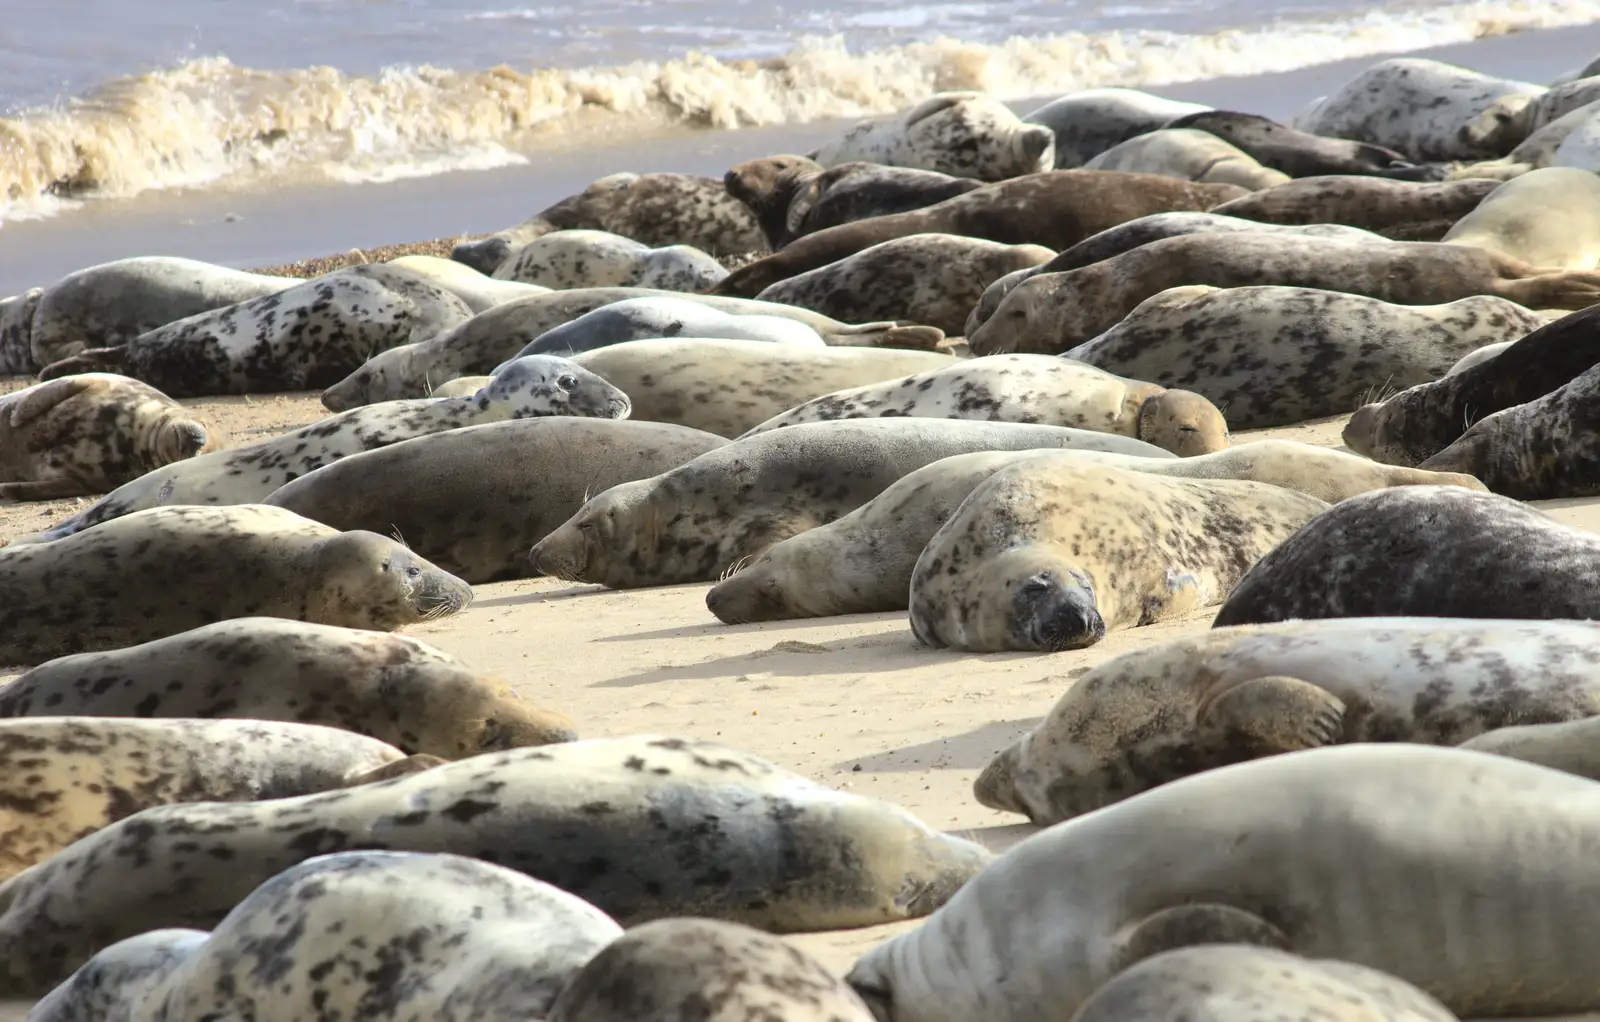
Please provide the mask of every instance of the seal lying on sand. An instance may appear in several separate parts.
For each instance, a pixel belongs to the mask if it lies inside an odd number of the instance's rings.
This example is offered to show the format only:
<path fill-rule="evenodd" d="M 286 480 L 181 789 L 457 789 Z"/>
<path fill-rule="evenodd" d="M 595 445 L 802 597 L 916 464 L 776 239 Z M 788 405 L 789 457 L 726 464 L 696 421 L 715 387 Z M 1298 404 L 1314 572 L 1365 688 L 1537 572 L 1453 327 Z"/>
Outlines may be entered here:
<path fill-rule="evenodd" d="M 1097 155 L 1132 137 L 1159 129 L 1176 118 L 1210 109 L 1204 105 L 1168 99 L 1138 90 L 1121 88 L 1103 88 L 1076 91 L 1053 100 L 1025 115 L 1024 121 L 1050 127 L 1055 135 L 1057 169 L 1078 168 Z"/>
<path fill-rule="evenodd" d="M 1085 169 L 1159 174 L 1185 180 L 1233 184 L 1252 190 L 1258 190 L 1286 182 L 1290 179 L 1286 174 L 1263 166 L 1247 153 L 1209 132 L 1184 128 L 1163 128 L 1128 139 L 1099 154 L 1083 165 Z"/>
<path fill-rule="evenodd" d="M 1248 154 L 1261 164 L 1295 178 L 1329 175 L 1370 175 L 1406 180 L 1429 180 L 1440 173 L 1436 168 L 1420 167 L 1395 150 L 1362 142 L 1308 133 L 1259 115 L 1223 110 L 1207 110 L 1175 118 L 1164 126 L 1168 129 L 1190 129 L 1203 131 L 1226 141 Z"/>
<path fill-rule="evenodd" d="M 1004 104 L 980 92 L 941 92 L 923 101 L 902 116 L 886 121 L 863 121 L 808 156 L 825 167 L 858 160 L 914 168 L 989 181 L 998 181 L 1054 168 L 1054 132 L 1022 121 Z"/>
<path fill-rule="evenodd" d="M 1571 167 L 1550 167 L 1531 171 L 1501 185 L 1451 228 L 1442 240 L 1448 244 L 1475 245 L 1497 251 L 1538 267 L 1573 270 L 1593 269 L 1600 264 L 1600 174 Z M 1553 208 L 1561 211 L 1559 216 L 1552 215 Z"/>
<path fill-rule="evenodd" d="M 676 245 L 654 248 L 610 232 L 586 230 L 571 230 L 549 233 L 531 242 L 509 257 L 494 273 L 495 279 L 528 283 L 558 289 L 621 286 L 653 287 L 671 291 L 698 292 L 716 283 L 728 274 L 726 269 L 708 254 L 689 246 Z"/>
<path fill-rule="evenodd" d="M 732 314 L 692 300 L 665 298 L 632 298 L 602 306 L 547 331 L 530 341 L 518 354 L 523 357 L 539 353 L 578 354 L 621 343 L 645 339 L 688 337 L 734 339 L 778 344 L 823 347 L 825 342 L 812 326 L 782 316 Z"/>
<path fill-rule="evenodd" d="M 1358 176 L 1334 175 L 1300 179 L 1223 203 L 1210 209 L 1212 213 L 1282 225 L 1338 224 L 1365 229 L 1398 240 L 1437 241 L 1499 184 L 1482 178 L 1430 183 L 1413 183 Z"/>

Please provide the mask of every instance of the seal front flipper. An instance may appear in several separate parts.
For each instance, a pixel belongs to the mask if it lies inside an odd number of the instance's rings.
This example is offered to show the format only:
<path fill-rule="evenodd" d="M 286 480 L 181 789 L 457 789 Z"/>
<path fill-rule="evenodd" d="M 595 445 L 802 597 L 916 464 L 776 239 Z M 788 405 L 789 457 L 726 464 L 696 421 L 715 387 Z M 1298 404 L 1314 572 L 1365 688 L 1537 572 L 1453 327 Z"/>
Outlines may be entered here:
<path fill-rule="evenodd" d="M 1269 755 L 1315 748 L 1340 743 L 1344 732 L 1345 703 L 1326 690 L 1296 678 L 1285 676 L 1267 676 L 1252 679 L 1230 687 L 1202 702 L 1196 713 L 1196 728 L 1218 733 L 1230 740 L 1242 740 L 1254 755 Z"/>
<path fill-rule="evenodd" d="M 75 355 L 47 365 L 40 371 L 38 378 L 43 381 L 90 372 L 119 372 L 127 366 L 128 350 L 126 344 L 112 347 L 85 350 Z"/>
<path fill-rule="evenodd" d="M 1116 937 L 1115 967 L 1112 972 L 1119 972 L 1149 957 L 1178 948 L 1208 944 L 1245 944 L 1292 951 L 1288 935 L 1256 914 L 1226 904 L 1201 902 L 1160 910 L 1124 928 Z"/>
<path fill-rule="evenodd" d="M 79 378 L 66 378 L 48 385 L 40 384 L 28 388 L 6 403 L 10 427 L 14 429 L 46 414 L 52 409 L 93 386 L 94 380 Z"/>

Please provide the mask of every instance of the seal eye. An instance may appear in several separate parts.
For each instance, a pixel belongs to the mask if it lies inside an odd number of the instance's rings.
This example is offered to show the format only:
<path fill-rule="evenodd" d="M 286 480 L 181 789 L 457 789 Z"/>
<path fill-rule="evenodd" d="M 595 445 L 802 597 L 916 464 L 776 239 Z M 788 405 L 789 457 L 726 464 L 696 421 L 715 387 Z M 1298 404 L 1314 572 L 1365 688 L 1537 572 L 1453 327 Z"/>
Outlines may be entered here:
<path fill-rule="evenodd" d="M 1021 589 L 1022 593 L 1035 596 L 1040 595 L 1048 591 L 1050 587 L 1048 582 L 1042 576 L 1036 576 L 1027 580 L 1022 584 Z"/>
<path fill-rule="evenodd" d="M 575 390 L 578 384 L 577 376 L 571 374 L 564 374 L 557 378 L 557 386 L 566 391 L 570 391 Z"/>
<path fill-rule="evenodd" d="M 597 527 L 597 523 L 591 519 L 577 523 L 576 528 L 581 532 L 592 532 Z"/>
<path fill-rule="evenodd" d="M 405 573 L 408 578 L 419 578 L 422 574 L 421 569 L 417 566 L 414 565 L 407 568 Z"/>

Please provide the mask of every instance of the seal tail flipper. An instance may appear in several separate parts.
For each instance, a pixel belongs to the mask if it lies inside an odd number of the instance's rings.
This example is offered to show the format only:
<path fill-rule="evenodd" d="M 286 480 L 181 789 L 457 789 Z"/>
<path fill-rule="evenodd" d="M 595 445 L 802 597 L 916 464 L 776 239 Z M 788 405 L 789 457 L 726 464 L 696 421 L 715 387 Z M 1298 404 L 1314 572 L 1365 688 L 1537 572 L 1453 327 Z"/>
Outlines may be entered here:
<path fill-rule="evenodd" d="M 37 385 L 27 389 L 6 404 L 9 425 L 14 429 L 42 416 L 57 406 L 93 386 L 93 381 L 79 378 Z"/>
<path fill-rule="evenodd" d="M 47 365 L 39 372 L 39 380 L 44 381 L 95 371 L 116 372 L 127 366 L 127 345 L 112 347 L 85 350 L 76 355 Z"/>

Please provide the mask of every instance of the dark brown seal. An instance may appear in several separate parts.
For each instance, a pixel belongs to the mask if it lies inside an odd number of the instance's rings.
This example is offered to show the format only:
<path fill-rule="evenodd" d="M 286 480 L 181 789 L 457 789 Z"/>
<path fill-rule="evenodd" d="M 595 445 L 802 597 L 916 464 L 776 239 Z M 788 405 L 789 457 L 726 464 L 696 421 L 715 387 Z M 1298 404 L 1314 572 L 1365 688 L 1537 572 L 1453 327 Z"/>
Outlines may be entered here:
<path fill-rule="evenodd" d="M 1501 182 L 1478 178 L 1436 183 L 1417 183 L 1354 175 L 1330 175 L 1299 179 L 1225 202 L 1209 210 L 1214 213 L 1277 224 L 1334 223 L 1371 230 L 1394 240 L 1439 241 L 1457 221 L 1474 209 Z"/>
<path fill-rule="evenodd" d="M 1439 180 L 1444 174 L 1443 166 L 1419 166 L 1397 151 L 1378 145 L 1316 135 L 1301 131 L 1260 115 L 1222 110 L 1209 110 L 1176 118 L 1164 127 L 1171 129 L 1199 129 L 1229 142 L 1265 166 L 1297 178 L 1331 175 L 1368 175 L 1400 180 Z"/>

